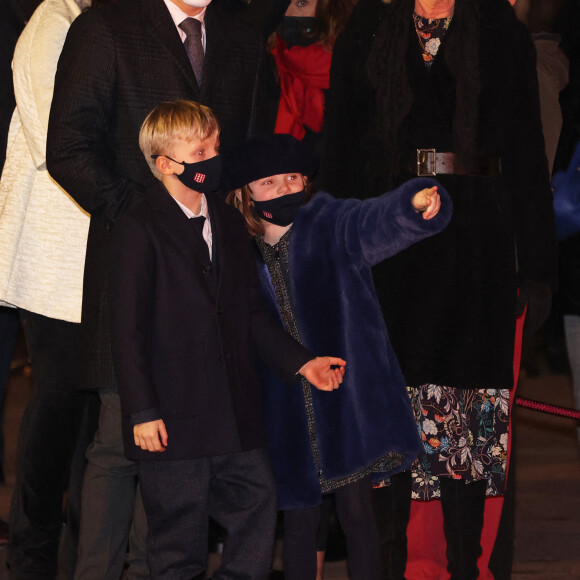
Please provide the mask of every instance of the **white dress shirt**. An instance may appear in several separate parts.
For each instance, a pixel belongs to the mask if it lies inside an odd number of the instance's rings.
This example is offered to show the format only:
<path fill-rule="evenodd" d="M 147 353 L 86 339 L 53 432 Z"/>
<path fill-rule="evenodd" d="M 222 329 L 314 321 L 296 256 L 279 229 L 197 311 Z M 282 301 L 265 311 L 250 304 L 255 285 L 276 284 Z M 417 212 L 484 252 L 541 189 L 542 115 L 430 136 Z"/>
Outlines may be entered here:
<path fill-rule="evenodd" d="M 164 0 L 167 7 L 174 22 L 181 39 L 183 43 L 186 38 L 186 34 L 179 26 L 184 20 L 190 17 L 175 4 L 170 0 Z M 204 21 L 205 14 L 207 7 L 205 7 L 197 16 L 193 17 L 201 22 L 202 42 L 204 53 L 206 49 L 206 33 Z"/>
<path fill-rule="evenodd" d="M 211 226 L 206 198 L 204 194 L 201 194 L 201 203 L 200 212 L 196 214 L 183 204 L 176 199 L 173 198 L 185 214 L 189 219 L 202 216 L 206 218 L 204 224 L 202 232 L 203 237 L 208 246 L 210 258 L 212 260 L 212 233 Z"/>

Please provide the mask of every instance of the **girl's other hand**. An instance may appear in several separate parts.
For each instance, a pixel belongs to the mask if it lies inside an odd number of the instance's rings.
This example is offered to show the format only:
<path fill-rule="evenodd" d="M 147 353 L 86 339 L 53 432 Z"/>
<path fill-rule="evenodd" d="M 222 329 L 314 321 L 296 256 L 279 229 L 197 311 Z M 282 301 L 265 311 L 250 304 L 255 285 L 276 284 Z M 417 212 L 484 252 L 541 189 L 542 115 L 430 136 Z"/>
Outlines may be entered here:
<path fill-rule="evenodd" d="M 423 219 L 429 220 L 435 217 L 438 213 L 441 206 L 441 200 L 439 195 L 437 186 L 432 186 L 434 187 L 424 189 L 415 194 L 412 199 L 412 204 L 415 209 L 423 214 Z"/>

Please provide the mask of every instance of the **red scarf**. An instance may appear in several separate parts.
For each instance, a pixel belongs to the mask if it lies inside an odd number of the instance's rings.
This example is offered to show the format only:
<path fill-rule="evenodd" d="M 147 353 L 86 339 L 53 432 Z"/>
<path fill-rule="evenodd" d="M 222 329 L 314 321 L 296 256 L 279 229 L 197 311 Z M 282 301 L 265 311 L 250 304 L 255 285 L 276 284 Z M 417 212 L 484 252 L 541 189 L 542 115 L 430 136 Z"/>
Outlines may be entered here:
<path fill-rule="evenodd" d="M 284 133 L 292 135 L 299 140 L 303 139 L 305 132 L 305 126 L 318 133 L 322 128 L 324 109 L 324 94 L 323 89 L 328 89 L 329 85 L 330 68 L 332 55 L 330 51 L 318 44 L 314 44 L 304 47 L 298 46 L 288 49 L 282 38 L 278 37 L 272 52 L 276 62 L 280 83 L 281 91 L 275 133 Z"/>

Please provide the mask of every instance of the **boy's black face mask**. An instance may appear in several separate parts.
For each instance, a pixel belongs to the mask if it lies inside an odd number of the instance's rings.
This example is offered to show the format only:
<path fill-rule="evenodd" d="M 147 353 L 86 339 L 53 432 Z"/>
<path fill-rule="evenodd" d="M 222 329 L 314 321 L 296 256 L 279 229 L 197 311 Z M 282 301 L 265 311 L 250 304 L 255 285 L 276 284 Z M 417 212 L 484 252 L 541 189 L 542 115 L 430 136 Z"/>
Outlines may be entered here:
<path fill-rule="evenodd" d="M 219 189 L 222 173 L 222 160 L 219 154 L 211 158 L 203 161 L 191 163 L 179 162 L 166 155 L 163 156 L 176 163 L 183 165 L 184 171 L 180 174 L 174 174 L 185 186 L 192 190 L 206 194 L 211 193 Z M 153 159 L 160 155 L 152 155 Z"/>
<path fill-rule="evenodd" d="M 280 33 L 287 47 L 291 48 L 295 46 L 308 46 L 317 41 L 319 35 L 316 32 L 316 19 L 313 17 L 293 17 L 285 16 L 281 25 Z"/>
<path fill-rule="evenodd" d="M 273 224 L 285 227 L 292 223 L 298 211 L 305 201 L 305 191 L 303 190 L 293 194 L 288 194 L 276 197 L 266 201 L 253 201 L 255 213 L 257 217 Z"/>

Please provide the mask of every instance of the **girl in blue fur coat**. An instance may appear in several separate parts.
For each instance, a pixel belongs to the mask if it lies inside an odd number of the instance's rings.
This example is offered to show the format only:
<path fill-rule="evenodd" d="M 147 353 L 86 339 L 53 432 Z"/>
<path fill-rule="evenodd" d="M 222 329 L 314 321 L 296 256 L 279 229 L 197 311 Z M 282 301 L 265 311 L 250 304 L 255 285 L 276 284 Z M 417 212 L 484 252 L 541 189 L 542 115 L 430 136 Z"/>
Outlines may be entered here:
<path fill-rule="evenodd" d="M 284 511 L 284 572 L 286 580 L 313 580 L 316 576 L 316 537 L 323 494 L 335 492 L 337 513 L 346 536 L 349 568 L 352 580 L 378 580 L 380 576 L 380 552 L 371 503 L 371 482 L 407 469 L 421 449 L 402 373 L 392 350 L 374 289 L 370 267 L 446 227 L 453 210 L 448 196 L 433 179 L 417 178 L 382 196 L 366 200 L 338 200 L 325 193 L 311 194 L 309 179 L 317 170 L 318 160 L 303 144 L 288 135 L 274 135 L 267 138 L 249 140 L 226 160 L 226 171 L 232 191 L 227 201 L 241 210 L 254 241 L 262 290 L 271 307 L 291 334 L 314 352 L 329 351 L 347 360 L 347 370 L 342 387 L 333 393 L 318 392 L 301 379 L 290 389 L 265 372 L 264 411 L 269 437 L 270 454 L 278 488 L 279 508 Z"/>

